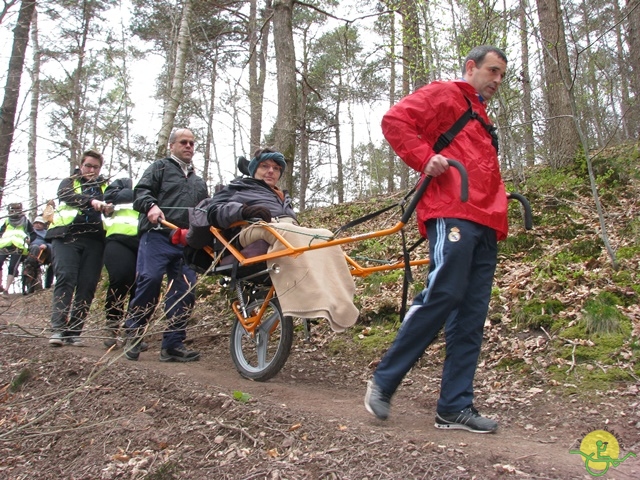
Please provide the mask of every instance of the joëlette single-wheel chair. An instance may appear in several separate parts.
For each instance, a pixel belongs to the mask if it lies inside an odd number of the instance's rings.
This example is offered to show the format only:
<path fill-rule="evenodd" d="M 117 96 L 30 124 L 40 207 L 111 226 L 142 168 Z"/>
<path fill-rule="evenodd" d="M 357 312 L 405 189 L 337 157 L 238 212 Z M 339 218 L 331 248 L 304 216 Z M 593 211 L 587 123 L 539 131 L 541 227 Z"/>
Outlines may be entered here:
<path fill-rule="evenodd" d="M 236 299 L 231 305 L 235 315 L 230 338 L 230 353 L 237 370 L 243 377 L 257 381 L 265 381 L 276 375 L 285 364 L 290 352 L 294 331 L 293 318 L 282 314 L 275 290 L 270 279 L 270 274 L 279 274 L 279 266 L 272 261 L 267 268 L 267 262 L 286 256 L 297 256 L 307 251 L 383 237 L 400 232 L 410 219 L 419 201 L 429 184 L 431 177 L 424 177 L 412 197 L 400 220 L 392 228 L 339 238 L 333 237 L 322 243 L 316 243 L 301 247 L 294 247 L 273 227 L 265 223 L 260 224 L 260 228 L 266 228 L 285 248 L 267 253 L 268 244 L 262 240 L 241 249 L 219 229 L 209 228 L 215 239 L 213 244 L 202 249 L 186 253 L 187 262 L 202 273 L 223 276 L 222 284 L 235 292 Z M 364 266 L 345 253 L 345 258 L 353 276 L 364 277 L 376 272 L 400 269 L 429 264 L 429 258 L 410 260 L 406 252 L 402 260 L 395 260 L 372 266 Z M 454 160 L 448 160 L 449 164 L 458 170 L 461 180 L 461 201 L 466 201 L 468 196 L 468 184 L 466 171 L 460 163 Z M 520 201 L 524 208 L 525 228 L 532 229 L 532 216 L 529 202 L 519 194 L 509 193 L 509 197 Z M 239 170 L 247 176 L 246 161 L 241 157 L 238 162 Z M 397 206 L 403 209 L 410 196 L 410 191 Z M 177 228 L 164 220 L 163 225 L 173 228 Z M 242 226 L 249 222 L 239 222 L 236 226 Z"/>

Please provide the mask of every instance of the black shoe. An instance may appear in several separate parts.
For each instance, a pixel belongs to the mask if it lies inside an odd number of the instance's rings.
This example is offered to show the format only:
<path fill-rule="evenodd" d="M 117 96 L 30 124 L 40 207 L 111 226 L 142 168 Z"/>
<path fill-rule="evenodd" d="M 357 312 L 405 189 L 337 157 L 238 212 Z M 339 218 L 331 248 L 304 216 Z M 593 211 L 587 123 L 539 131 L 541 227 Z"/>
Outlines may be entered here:
<path fill-rule="evenodd" d="M 135 337 L 129 337 L 126 341 L 124 347 L 124 355 L 128 360 L 137 361 L 140 355 L 141 351 L 140 347 L 142 343 L 139 338 Z"/>
<path fill-rule="evenodd" d="M 466 408 L 459 412 L 449 413 L 437 413 L 436 418 L 435 427 L 441 429 L 460 429 L 475 433 L 491 433 L 496 431 L 498 427 L 498 423 L 490 419 L 481 416 L 475 408 L 472 406 Z"/>
<path fill-rule="evenodd" d="M 183 345 L 173 348 L 162 349 L 160 355 L 160 361 L 165 362 L 188 362 L 195 361 L 199 360 L 200 356 L 200 352 L 196 351 L 189 350 Z"/>
<path fill-rule="evenodd" d="M 390 410 L 390 402 L 391 396 L 380 389 L 372 378 L 368 383 L 367 390 L 365 395 L 364 404 L 367 411 L 375 416 L 379 419 L 384 420 L 388 418 Z"/>

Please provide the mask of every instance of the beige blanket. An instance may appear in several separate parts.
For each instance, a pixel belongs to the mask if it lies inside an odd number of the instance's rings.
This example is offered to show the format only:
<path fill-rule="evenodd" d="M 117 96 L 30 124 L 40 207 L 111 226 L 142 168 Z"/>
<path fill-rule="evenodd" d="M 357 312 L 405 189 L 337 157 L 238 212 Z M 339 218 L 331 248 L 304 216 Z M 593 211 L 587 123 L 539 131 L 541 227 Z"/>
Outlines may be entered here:
<path fill-rule="evenodd" d="M 360 313 L 354 304 L 355 285 L 340 245 L 306 252 L 296 257 L 288 256 L 278 258 L 268 262 L 269 266 L 276 264 L 280 267 L 278 274 L 272 273 L 271 277 L 284 315 L 302 318 L 326 318 L 334 331 L 341 332 L 355 323 Z M 285 239 L 295 247 L 324 242 L 324 238 L 330 237 L 332 233 L 325 229 L 312 229 L 289 223 L 272 223 L 271 226 L 278 229 Z M 260 238 L 264 239 L 271 245 L 269 252 L 283 249 L 283 245 L 264 229 L 257 226 L 250 226 L 240 234 L 241 244 L 246 245 Z"/>

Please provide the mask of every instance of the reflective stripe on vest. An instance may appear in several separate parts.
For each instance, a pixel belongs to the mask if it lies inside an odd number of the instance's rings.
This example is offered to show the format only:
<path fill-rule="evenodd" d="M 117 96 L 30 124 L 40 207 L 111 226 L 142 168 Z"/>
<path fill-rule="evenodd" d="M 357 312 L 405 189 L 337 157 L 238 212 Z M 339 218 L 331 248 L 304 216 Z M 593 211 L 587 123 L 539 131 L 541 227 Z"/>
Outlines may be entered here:
<path fill-rule="evenodd" d="M 70 225 L 75 219 L 77 215 L 83 213 L 79 209 L 69 206 L 65 203 L 61 202 L 54 212 L 53 219 L 50 225 L 50 228 Z M 78 194 L 82 194 L 82 185 L 79 179 L 75 179 L 74 182 L 74 193 Z M 106 183 L 100 186 L 103 194 L 106 188 Z"/>
<path fill-rule="evenodd" d="M 116 234 L 131 236 L 136 236 L 138 232 L 138 220 L 139 212 L 133 209 L 133 204 L 131 203 L 115 205 L 113 214 L 109 217 L 105 217 L 104 221 L 107 237 L 111 235 Z"/>
<path fill-rule="evenodd" d="M 23 228 L 15 227 L 11 225 L 7 222 L 5 231 L 0 239 L 0 248 L 4 248 L 15 247 L 18 251 L 18 253 L 27 254 L 28 252 L 27 235 Z"/>

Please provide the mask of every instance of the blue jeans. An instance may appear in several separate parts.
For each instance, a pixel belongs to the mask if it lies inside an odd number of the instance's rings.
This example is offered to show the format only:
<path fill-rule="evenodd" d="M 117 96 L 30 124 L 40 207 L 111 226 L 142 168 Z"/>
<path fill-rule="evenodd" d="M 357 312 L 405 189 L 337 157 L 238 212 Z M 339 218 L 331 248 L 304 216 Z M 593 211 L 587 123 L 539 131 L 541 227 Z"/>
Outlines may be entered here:
<path fill-rule="evenodd" d="M 473 404 L 473 381 L 481 348 L 484 324 L 488 308 L 497 260 L 497 238 L 493 229 L 469 221 L 446 218 L 427 221 L 430 256 L 430 267 L 426 288 L 415 297 L 393 343 L 374 372 L 374 380 L 381 390 L 391 395 L 395 392 L 406 374 L 424 353 L 444 326 L 446 352 L 441 383 L 441 391 L 437 407 L 439 413 L 457 412 Z"/>
<path fill-rule="evenodd" d="M 130 301 L 127 320 L 124 325 L 131 334 L 137 332 L 146 326 L 158 303 L 162 286 L 163 276 L 167 274 L 167 283 L 170 287 L 164 303 L 168 326 L 163 335 L 162 348 L 175 348 L 182 345 L 186 337 L 186 325 L 195 302 L 195 295 L 192 290 L 196 282 L 196 273 L 185 265 L 183 259 L 183 247 L 171 244 L 169 237 L 164 233 L 151 230 L 143 234 L 140 240 L 137 259 L 137 274 L 134 297 Z"/>

